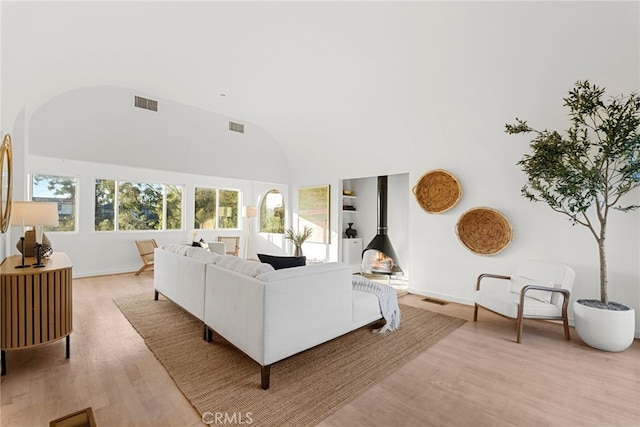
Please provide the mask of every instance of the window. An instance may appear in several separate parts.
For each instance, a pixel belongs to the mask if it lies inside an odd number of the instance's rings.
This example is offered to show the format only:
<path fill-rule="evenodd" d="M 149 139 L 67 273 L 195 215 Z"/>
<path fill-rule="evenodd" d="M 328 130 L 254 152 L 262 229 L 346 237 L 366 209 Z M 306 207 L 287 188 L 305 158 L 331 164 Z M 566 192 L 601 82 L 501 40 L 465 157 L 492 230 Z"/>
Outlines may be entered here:
<path fill-rule="evenodd" d="M 32 179 L 32 200 L 40 202 L 56 202 L 58 205 L 59 225 L 56 227 L 44 227 L 44 231 L 75 231 L 76 227 L 76 202 L 75 198 L 76 194 L 76 177 L 71 177 L 33 174 Z"/>
<path fill-rule="evenodd" d="M 174 185 L 167 185 L 131 182 L 122 182 L 98 179 L 95 183 L 95 215 L 94 230 L 99 231 L 114 231 L 117 223 L 117 230 L 169 230 L 182 228 L 182 188 Z"/>
<path fill-rule="evenodd" d="M 285 211 L 284 204 L 284 200 L 282 195 L 278 190 L 272 189 L 264 196 L 260 206 L 260 232 L 284 234 L 284 215 Z"/>
<path fill-rule="evenodd" d="M 97 179 L 95 185 L 95 198 L 94 205 L 95 209 L 94 230 L 97 231 L 111 231 L 115 230 L 115 184 L 116 184 L 115 180 L 105 180 Z"/>
<path fill-rule="evenodd" d="M 194 215 L 194 229 L 234 229 L 239 228 L 239 208 L 240 192 L 236 190 L 204 188 L 195 188 Z"/>
<path fill-rule="evenodd" d="M 182 187 L 173 185 L 165 186 L 166 193 L 165 197 L 166 201 L 166 229 L 171 230 L 178 230 L 182 229 Z"/>

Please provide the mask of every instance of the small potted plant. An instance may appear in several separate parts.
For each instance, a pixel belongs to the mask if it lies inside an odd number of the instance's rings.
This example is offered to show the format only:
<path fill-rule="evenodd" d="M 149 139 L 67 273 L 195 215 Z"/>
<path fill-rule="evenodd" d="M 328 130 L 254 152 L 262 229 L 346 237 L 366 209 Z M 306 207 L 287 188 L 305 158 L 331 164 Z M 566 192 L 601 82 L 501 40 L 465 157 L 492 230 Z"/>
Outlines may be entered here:
<path fill-rule="evenodd" d="M 296 232 L 291 228 L 286 229 L 285 234 L 285 238 L 293 243 L 295 247 L 295 251 L 294 256 L 298 257 L 303 256 L 302 249 L 302 244 L 313 234 L 313 229 L 305 225 L 302 231 Z"/>
<path fill-rule="evenodd" d="M 593 347 L 608 351 L 621 351 L 629 347 L 633 341 L 635 329 L 635 312 L 633 308 L 609 300 L 607 285 L 607 259 L 605 253 L 605 242 L 607 222 L 612 211 L 629 212 L 640 207 L 633 204 L 621 204 L 624 196 L 640 185 L 640 96 L 635 92 L 628 96 L 611 97 L 606 103 L 603 99 L 605 89 L 591 84 L 587 81 L 578 81 L 564 100 L 564 106 L 568 107 L 571 124 L 564 134 L 554 131 L 532 129 L 525 121 L 517 119 L 515 124 L 506 124 L 506 132 L 510 134 L 531 133 L 536 135 L 530 143 L 532 154 L 526 154 L 518 163 L 529 178 L 522 190 L 523 196 L 532 201 L 545 201 L 553 210 L 567 216 L 572 224 L 586 226 L 598 244 L 600 272 L 599 276 L 600 300 L 578 299 L 574 304 L 574 322 L 577 333 L 584 342 Z"/>

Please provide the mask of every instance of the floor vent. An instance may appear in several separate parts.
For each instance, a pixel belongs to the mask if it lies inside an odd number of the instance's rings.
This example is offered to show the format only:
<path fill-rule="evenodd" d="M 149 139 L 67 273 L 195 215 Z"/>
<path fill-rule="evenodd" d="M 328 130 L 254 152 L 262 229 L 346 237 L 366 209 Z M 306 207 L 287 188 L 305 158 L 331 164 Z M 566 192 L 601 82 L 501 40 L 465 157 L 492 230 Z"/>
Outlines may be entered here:
<path fill-rule="evenodd" d="M 232 131 L 240 133 L 244 133 L 244 124 L 237 123 L 235 122 L 229 121 L 229 130 Z"/>
<path fill-rule="evenodd" d="M 135 96 L 134 99 L 134 103 L 135 107 L 157 112 L 158 110 L 158 101 L 153 100 L 145 98 L 139 96 Z"/>
<path fill-rule="evenodd" d="M 448 304 L 448 302 L 440 300 L 427 297 L 425 298 L 423 298 L 422 301 L 423 301 L 435 304 L 441 305 L 443 306 Z"/>

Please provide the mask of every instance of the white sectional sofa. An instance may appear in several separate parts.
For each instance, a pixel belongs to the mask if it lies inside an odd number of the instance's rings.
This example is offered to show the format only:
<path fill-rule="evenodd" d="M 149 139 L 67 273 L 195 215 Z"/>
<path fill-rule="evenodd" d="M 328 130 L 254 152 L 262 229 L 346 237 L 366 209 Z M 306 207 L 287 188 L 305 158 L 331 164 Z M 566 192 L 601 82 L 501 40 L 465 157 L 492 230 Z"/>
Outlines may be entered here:
<path fill-rule="evenodd" d="M 375 294 L 353 289 L 350 267 L 341 263 L 329 263 L 275 270 L 270 265 L 226 255 L 220 256 L 199 248 L 181 248 L 176 245 L 166 245 L 155 250 L 154 285 L 157 297 L 159 292 L 204 322 L 204 338 L 211 341 L 217 333 L 261 365 L 261 382 L 263 390 L 269 388 L 270 366 L 278 361 L 383 318 L 378 298 Z"/>

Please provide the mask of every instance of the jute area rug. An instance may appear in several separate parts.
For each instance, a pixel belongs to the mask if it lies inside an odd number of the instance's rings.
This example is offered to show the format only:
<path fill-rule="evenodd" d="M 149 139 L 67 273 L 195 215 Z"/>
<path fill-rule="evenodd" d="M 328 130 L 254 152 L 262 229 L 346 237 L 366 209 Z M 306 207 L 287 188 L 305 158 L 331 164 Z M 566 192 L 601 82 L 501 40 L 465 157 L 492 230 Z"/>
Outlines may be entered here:
<path fill-rule="evenodd" d="M 202 323 L 168 299 L 153 300 L 153 292 L 116 298 L 114 301 L 198 412 L 206 417 L 226 417 L 226 424 L 246 424 L 249 420 L 255 426 L 313 426 L 345 404 L 463 324 L 464 320 L 408 306 L 401 305 L 401 325 L 397 331 L 384 334 L 373 334 L 370 327 L 362 328 L 272 365 L 270 387 L 266 392 L 260 388 L 260 368 L 258 364 L 215 334 L 213 343 L 202 340 Z"/>

